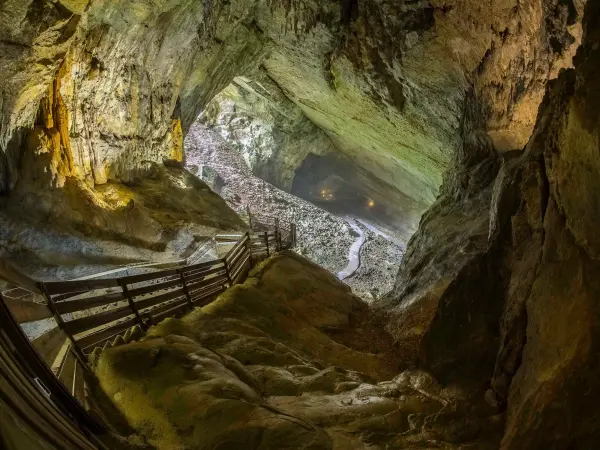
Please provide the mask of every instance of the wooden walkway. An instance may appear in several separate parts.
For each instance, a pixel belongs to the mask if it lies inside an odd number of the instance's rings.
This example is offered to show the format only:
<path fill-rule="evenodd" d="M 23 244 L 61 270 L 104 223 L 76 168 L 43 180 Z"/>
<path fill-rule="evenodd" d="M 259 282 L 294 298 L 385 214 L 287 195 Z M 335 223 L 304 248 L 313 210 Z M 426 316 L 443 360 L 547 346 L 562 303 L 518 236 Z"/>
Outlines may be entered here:
<path fill-rule="evenodd" d="M 260 231 L 216 235 L 215 240 L 219 258 L 211 261 L 135 275 L 110 278 L 33 283 L 29 279 L 23 288 L 15 288 L 0 296 L 0 305 L 10 316 L 15 325 L 44 320 L 55 320 L 55 327 L 27 344 L 30 350 L 30 360 L 41 362 L 53 376 L 62 387 L 81 408 L 78 412 L 87 420 L 85 412 L 89 407 L 89 390 L 87 384 L 91 366 L 103 349 L 138 339 L 151 326 L 168 317 L 177 316 L 190 311 L 194 307 L 206 305 L 231 286 L 244 282 L 252 266 L 275 252 L 294 247 L 296 240 L 295 223 L 282 227 L 277 219 L 269 223 L 255 219 L 254 224 Z M 72 412 L 73 404 L 65 406 Z"/>

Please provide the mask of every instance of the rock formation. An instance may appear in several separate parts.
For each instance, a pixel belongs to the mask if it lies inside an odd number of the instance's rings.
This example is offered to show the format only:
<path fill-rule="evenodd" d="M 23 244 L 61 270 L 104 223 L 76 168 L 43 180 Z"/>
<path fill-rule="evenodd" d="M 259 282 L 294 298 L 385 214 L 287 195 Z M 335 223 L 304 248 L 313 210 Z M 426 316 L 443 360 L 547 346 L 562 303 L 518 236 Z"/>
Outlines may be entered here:
<path fill-rule="evenodd" d="M 506 433 L 502 442 L 502 449 L 545 448 L 595 448 L 600 432 L 594 406 L 600 398 L 597 373 L 599 275 L 598 240 L 593 230 L 600 214 L 598 192 L 598 104 L 600 56 L 599 11 L 597 3 L 587 5 L 584 39 L 575 59 L 575 69 L 564 71 L 549 87 L 540 109 L 533 134 L 522 156 L 506 155 L 502 162 L 484 143 L 476 143 L 481 155 L 472 159 L 473 151 L 464 152 L 456 173 L 448 178 L 442 196 L 423 218 L 420 229 L 410 243 L 394 291 L 387 299 L 387 307 L 395 317 L 387 329 L 402 343 L 411 341 L 405 352 L 423 367 L 428 367 L 441 381 L 465 383 L 485 393 L 489 403 L 507 411 Z"/>
<path fill-rule="evenodd" d="M 600 8 L 597 1 L 567 0 L 438 1 L 350 0 L 328 1 L 230 0 L 8 0 L 0 4 L 0 207 L 2 255 L 28 262 L 30 271 L 56 279 L 56 268 L 94 264 L 181 256 L 205 230 L 243 228 L 241 221 L 208 187 L 184 170 L 184 136 L 198 115 L 220 93 L 207 114 L 213 122 L 243 120 L 234 103 L 248 104 L 246 125 L 234 131 L 255 141 L 272 140 L 272 154 L 254 158 L 256 170 L 288 188 L 298 165 L 320 154 L 344 158 L 383 187 L 386 201 L 406 213 L 402 230 L 415 231 L 418 218 L 427 209 L 407 249 L 394 291 L 380 304 L 387 331 L 347 324 L 362 307 L 343 287 L 296 257 L 282 256 L 268 262 L 248 284 L 234 288 L 206 310 L 158 326 L 146 340 L 106 352 L 97 369 L 105 388 L 146 440 L 163 448 L 244 445 L 267 448 L 402 448 L 435 444 L 447 448 L 592 449 L 600 440 L 598 364 L 600 276 L 599 204 Z M 384 348 L 361 347 L 348 334 L 363 343 L 379 337 Z M 302 147 L 302 133 L 308 133 L 312 144 Z"/>
<path fill-rule="evenodd" d="M 212 304 L 181 319 L 169 319 L 154 327 L 142 341 L 106 350 L 102 353 L 96 370 L 102 387 L 145 441 L 159 449 L 193 448 L 320 449 L 417 448 L 433 445 L 449 449 L 469 448 L 493 449 L 499 440 L 502 423 L 491 408 L 473 414 L 459 389 L 442 389 L 430 375 L 421 371 L 401 371 L 391 345 L 391 338 L 378 326 L 378 319 L 332 275 L 294 254 L 281 254 L 258 268 L 247 282 L 231 289 Z"/>
<path fill-rule="evenodd" d="M 527 140 L 546 81 L 555 76 L 559 68 L 568 66 L 580 34 L 581 2 L 529 0 L 525 2 L 459 3 L 344 1 L 318 2 L 179 0 L 164 2 L 75 0 L 4 2 L 0 11 L 2 74 L 3 78 L 0 131 L 0 192 L 13 191 L 33 173 L 45 172 L 40 183 L 56 190 L 70 177 L 93 187 L 109 181 L 134 182 L 152 171 L 151 164 L 183 159 L 182 135 L 206 104 L 238 75 L 257 83 L 266 76 L 272 81 L 265 87 L 271 98 L 287 98 L 329 136 L 333 147 L 386 186 L 390 201 L 406 210 L 408 228 L 415 230 L 419 215 L 434 201 L 443 177 L 462 141 L 460 130 L 466 94 L 474 84 L 483 115 L 483 127 L 490 131 L 498 149 L 519 149 Z M 279 182 L 288 184 L 290 165 L 302 159 L 303 153 L 285 156 L 283 167 L 270 170 L 287 174 Z M 321 151 L 330 148 L 324 137 L 319 137 Z"/>
<path fill-rule="evenodd" d="M 201 118 L 205 122 L 212 127 L 217 128 L 225 139 L 240 151 L 249 167 L 255 175 L 286 191 L 291 192 L 296 169 L 300 167 L 309 154 L 320 155 L 335 151 L 335 148 L 325 133 L 306 118 L 301 109 L 289 100 L 262 69 L 251 80 L 241 77 L 234 78 L 233 82 L 216 96 L 207 106 Z"/>

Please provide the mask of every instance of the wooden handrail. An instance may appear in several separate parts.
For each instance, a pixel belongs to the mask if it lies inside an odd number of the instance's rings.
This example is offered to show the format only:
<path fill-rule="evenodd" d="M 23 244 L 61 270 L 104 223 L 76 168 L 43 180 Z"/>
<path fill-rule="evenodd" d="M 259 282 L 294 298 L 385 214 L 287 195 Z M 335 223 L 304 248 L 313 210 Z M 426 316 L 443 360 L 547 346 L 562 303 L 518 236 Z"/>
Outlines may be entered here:
<path fill-rule="evenodd" d="M 80 405 L 86 406 L 86 386 L 83 371 L 89 371 L 90 356 L 105 348 L 138 339 L 149 325 L 199 306 L 208 304 L 227 288 L 244 281 L 252 265 L 276 251 L 291 248 L 295 241 L 295 225 L 291 224 L 283 229 L 276 220 L 274 230 L 240 234 L 231 242 L 232 235 L 224 235 L 222 242 L 234 243 L 223 258 L 206 262 L 161 270 L 156 272 L 102 279 L 92 279 L 52 282 L 37 282 L 23 275 L 5 262 L 0 263 L 0 275 L 11 274 L 11 281 L 24 280 L 24 295 L 0 299 L 0 306 L 8 306 L 19 324 L 53 317 L 57 326 L 42 337 L 33 342 L 48 367 Z"/>
<path fill-rule="evenodd" d="M 289 248 L 291 240 L 283 242 L 281 238 L 282 232 L 277 225 L 275 231 L 265 231 L 257 235 L 247 232 L 240 235 L 224 235 L 223 238 L 237 237 L 234 245 L 230 248 L 225 256 L 217 260 L 144 274 L 102 279 L 50 282 L 40 283 L 40 289 L 45 295 L 59 327 L 64 330 L 72 342 L 75 351 L 82 355 L 88 355 L 94 344 L 92 336 L 98 333 L 99 343 L 106 339 L 107 333 L 99 332 L 106 329 L 111 338 L 110 329 L 119 335 L 127 332 L 121 328 L 120 324 L 133 318 L 143 328 L 154 322 L 156 316 L 162 317 L 172 309 L 173 313 L 181 311 L 181 299 L 185 299 L 188 306 L 205 299 L 243 280 L 242 274 L 246 273 L 253 261 L 258 261 L 261 256 L 269 256 L 273 251 Z M 62 315 L 83 311 L 90 311 L 84 317 L 73 319 Z M 289 227 L 288 235 L 293 236 L 293 227 Z M 105 310 L 107 306 L 114 303 L 115 307 Z M 86 344 L 82 346 L 78 342 L 82 340 Z"/>

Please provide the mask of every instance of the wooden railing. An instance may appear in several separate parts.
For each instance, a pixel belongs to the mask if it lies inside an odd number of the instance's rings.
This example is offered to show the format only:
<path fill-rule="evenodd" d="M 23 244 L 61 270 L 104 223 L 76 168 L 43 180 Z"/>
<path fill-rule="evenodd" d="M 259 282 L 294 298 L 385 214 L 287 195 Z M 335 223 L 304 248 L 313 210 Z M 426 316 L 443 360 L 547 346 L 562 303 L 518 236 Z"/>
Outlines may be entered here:
<path fill-rule="evenodd" d="M 102 425 L 93 418 L 72 395 L 50 370 L 45 362 L 34 349 L 2 299 L 0 293 L 0 392 L 2 396 L 2 408 L 7 417 L 20 424 L 14 430 L 12 442 L 20 442 L 15 436 L 27 434 L 29 439 L 21 441 L 22 445 L 26 442 L 46 442 L 42 447 L 89 450 L 106 448 L 95 436 L 105 431 Z M 9 419 L 6 425 L 10 426 Z"/>
<path fill-rule="evenodd" d="M 252 265 L 277 251 L 293 247 L 295 243 L 295 226 L 284 227 L 275 226 L 271 231 L 216 235 L 215 240 L 220 257 L 216 260 L 142 274 L 110 278 L 37 283 L 35 290 L 29 282 L 28 289 L 12 290 L 13 297 L 4 296 L 4 302 L 18 323 L 25 324 L 43 319 L 54 319 L 56 326 L 32 341 L 33 347 L 60 381 L 82 405 L 87 407 L 89 395 L 86 380 L 89 364 L 95 360 L 102 349 L 140 338 L 148 327 L 166 318 L 179 315 L 194 307 L 208 304 L 227 288 L 244 281 Z"/>

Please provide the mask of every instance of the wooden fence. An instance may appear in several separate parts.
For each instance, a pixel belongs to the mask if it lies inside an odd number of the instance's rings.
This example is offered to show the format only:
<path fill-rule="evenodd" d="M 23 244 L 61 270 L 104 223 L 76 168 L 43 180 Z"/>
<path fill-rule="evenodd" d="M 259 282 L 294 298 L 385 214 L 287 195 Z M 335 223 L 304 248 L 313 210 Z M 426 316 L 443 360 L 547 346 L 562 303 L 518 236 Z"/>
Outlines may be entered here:
<path fill-rule="evenodd" d="M 42 319 L 54 319 L 57 326 L 32 341 L 32 345 L 62 383 L 83 406 L 88 406 L 88 390 L 86 384 L 86 373 L 89 369 L 88 365 L 102 349 L 140 338 L 148 327 L 166 318 L 179 315 L 194 307 L 208 304 L 227 288 L 244 281 L 252 265 L 276 251 L 293 247 L 295 243 L 295 227 L 291 223 L 289 227 L 281 228 L 278 224 L 271 231 L 257 232 L 253 231 L 238 234 L 216 235 L 215 240 L 220 258 L 212 261 L 136 275 L 110 278 L 38 283 L 36 293 L 26 289 L 22 291 L 37 298 L 31 299 L 18 298 L 18 290 L 13 297 L 4 297 L 5 302 L 19 324 Z"/>
<path fill-rule="evenodd" d="M 1 325 L 0 340 L 0 391 L 2 395 L 2 407 L 6 413 L 7 427 L 14 426 L 11 441 L 23 443 L 25 433 L 29 442 L 45 442 L 44 447 L 89 450 L 107 448 L 96 438 L 96 434 L 102 433 L 104 429 L 73 397 L 70 389 L 66 388 L 50 370 L 45 362 L 32 347 L 28 339 L 14 319 L 5 302 L 0 301 L 0 320 Z M 4 298 L 0 293 L 0 300 Z"/>

